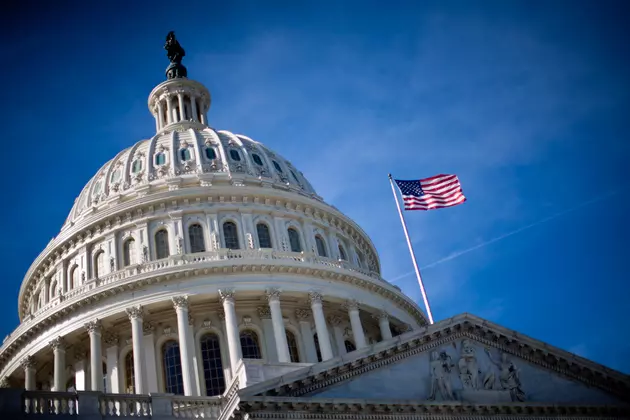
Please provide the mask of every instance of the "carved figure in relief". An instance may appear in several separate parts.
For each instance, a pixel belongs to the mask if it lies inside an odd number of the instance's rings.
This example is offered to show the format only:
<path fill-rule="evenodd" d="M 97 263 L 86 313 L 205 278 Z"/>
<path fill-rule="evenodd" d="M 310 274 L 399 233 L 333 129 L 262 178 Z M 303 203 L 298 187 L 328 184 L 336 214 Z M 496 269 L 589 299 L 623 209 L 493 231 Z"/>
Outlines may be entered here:
<path fill-rule="evenodd" d="M 451 364 L 451 358 L 444 352 L 438 354 L 437 350 L 431 353 L 430 371 L 431 375 L 431 390 L 428 400 L 435 400 L 438 391 L 439 391 L 443 400 L 454 400 L 449 377 L 453 364 Z"/>
<path fill-rule="evenodd" d="M 478 389 L 478 380 L 480 372 L 477 361 L 474 348 L 468 339 L 464 339 L 461 344 L 462 347 L 458 364 L 460 375 L 464 388 Z"/>
<path fill-rule="evenodd" d="M 145 245 L 144 244 L 142 251 L 143 255 L 142 253 L 143 264 L 144 263 L 148 262 L 149 257 L 148 256 L 148 247 Z"/>
<path fill-rule="evenodd" d="M 485 349 L 486 354 L 491 362 L 499 368 L 499 379 L 502 389 L 509 390 L 512 401 L 525 401 L 525 394 L 521 387 L 522 387 L 520 379 L 519 372 L 513 363 L 507 359 L 507 353 L 502 353 L 500 361 L 494 360 L 490 353 L 489 349 Z"/>
<path fill-rule="evenodd" d="M 183 254 L 183 238 L 180 236 L 178 236 L 177 239 L 177 252 L 179 255 Z"/>
<path fill-rule="evenodd" d="M 115 261 L 114 257 L 110 257 L 110 272 L 114 272 L 115 270 Z"/>

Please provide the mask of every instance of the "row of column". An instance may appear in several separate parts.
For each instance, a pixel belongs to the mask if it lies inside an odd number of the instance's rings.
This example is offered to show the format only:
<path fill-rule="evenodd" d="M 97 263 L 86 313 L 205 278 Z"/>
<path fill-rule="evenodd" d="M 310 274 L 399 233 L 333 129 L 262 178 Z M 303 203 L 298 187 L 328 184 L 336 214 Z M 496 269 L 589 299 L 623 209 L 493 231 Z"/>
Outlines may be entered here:
<path fill-rule="evenodd" d="M 188 296 L 176 296 L 171 299 L 177 316 L 178 334 L 184 392 L 186 396 L 197 396 L 201 393 L 196 378 L 193 360 L 195 356 L 194 341 L 189 319 Z M 152 364 L 147 362 L 143 343 L 145 328 L 143 321 L 144 312 L 141 305 L 125 309 L 131 324 L 132 336 L 135 394 L 145 394 L 153 390 L 147 389 L 147 376 L 151 371 L 146 368 Z M 231 371 L 233 375 L 242 356 L 239 330 L 235 307 L 234 290 L 221 289 L 219 293 L 225 316 L 225 326 Z M 277 289 L 268 289 L 266 293 L 278 360 L 281 364 L 291 362 L 280 301 L 281 292 Z M 98 319 L 84 324 L 89 336 L 90 347 L 91 391 L 103 391 L 102 364 L 101 323 Z M 323 296 L 317 292 L 309 292 L 309 298 L 311 310 L 318 338 L 321 356 L 324 361 L 333 358 L 333 352 L 327 324 L 323 308 Z M 65 344 L 60 336 L 50 342 L 54 357 L 53 391 L 66 391 L 66 363 Z M 358 303 L 354 300 L 349 300 L 342 306 L 347 310 L 356 349 L 368 346 L 366 340 L 359 313 Z M 25 390 L 35 390 L 36 374 L 34 359 L 29 355 L 21 362 L 25 372 Z M 108 348 L 107 361 L 108 375 L 112 384 L 110 392 L 118 392 L 117 377 L 114 366 L 118 366 L 117 347 L 112 353 Z M 305 310 L 299 310 L 296 314 L 299 318 L 301 333 L 305 340 L 313 340 L 310 323 Z M 383 340 L 393 338 L 387 314 L 383 312 L 377 315 L 381 334 Z M 310 361 L 316 361 L 316 356 L 309 353 L 306 358 Z M 342 347 L 343 341 L 341 336 L 337 340 Z"/>
<path fill-rule="evenodd" d="M 205 114 L 206 110 L 202 103 L 201 107 L 198 111 L 197 97 L 182 93 L 178 93 L 175 95 L 167 96 L 165 100 L 161 100 L 157 102 L 157 108 L 156 129 L 159 130 L 169 124 L 176 122 L 185 120 L 185 110 L 189 105 L 190 118 L 195 121 L 206 124 Z M 177 102 L 177 108 L 172 103 L 176 96 Z M 164 107 L 164 103 L 166 106 L 166 113 Z"/>

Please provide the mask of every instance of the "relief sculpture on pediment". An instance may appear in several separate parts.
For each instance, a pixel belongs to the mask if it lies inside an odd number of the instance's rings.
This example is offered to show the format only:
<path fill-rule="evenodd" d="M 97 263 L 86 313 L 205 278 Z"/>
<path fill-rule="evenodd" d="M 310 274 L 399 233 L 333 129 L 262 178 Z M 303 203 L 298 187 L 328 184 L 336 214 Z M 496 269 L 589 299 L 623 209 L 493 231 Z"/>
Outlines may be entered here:
<path fill-rule="evenodd" d="M 489 349 L 484 349 L 491 363 L 495 365 L 499 370 L 499 379 L 502 389 L 509 391 L 512 402 L 520 402 L 525 401 L 525 394 L 522 388 L 519 371 L 511 361 L 507 357 L 507 353 L 502 353 L 500 361 L 495 360 L 490 353 Z"/>
<path fill-rule="evenodd" d="M 428 399 L 431 400 L 435 400 L 438 392 L 441 394 L 442 400 L 454 400 L 451 384 L 450 373 L 454 364 L 451 363 L 451 357 L 443 350 L 439 355 L 437 351 L 432 351 L 431 354 L 430 370 L 431 376 L 431 390 Z"/>

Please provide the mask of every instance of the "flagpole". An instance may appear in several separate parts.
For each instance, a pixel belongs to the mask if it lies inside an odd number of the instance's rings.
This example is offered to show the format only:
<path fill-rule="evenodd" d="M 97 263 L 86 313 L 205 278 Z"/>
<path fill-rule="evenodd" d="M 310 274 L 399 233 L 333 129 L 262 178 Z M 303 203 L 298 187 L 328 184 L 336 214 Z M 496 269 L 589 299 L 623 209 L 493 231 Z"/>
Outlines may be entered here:
<path fill-rule="evenodd" d="M 392 190 L 402 225 L 413 263 L 418 282 L 419 283 L 423 299 L 428 316 L 430 325 L 434 323 L 432 314 L 429 303 L 421 276 L 416 259 L 412 244 L 409 236 L 408 231 L 404 217 L 399 203 L 394 184 L 393 179 L 391 174 L 388 174 Z"/>

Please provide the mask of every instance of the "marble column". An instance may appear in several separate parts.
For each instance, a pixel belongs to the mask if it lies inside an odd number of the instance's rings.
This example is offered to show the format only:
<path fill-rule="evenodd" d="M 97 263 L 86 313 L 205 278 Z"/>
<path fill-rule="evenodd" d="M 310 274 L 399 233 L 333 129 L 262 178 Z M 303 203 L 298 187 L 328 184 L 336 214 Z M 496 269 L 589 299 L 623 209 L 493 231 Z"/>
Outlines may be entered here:
<path fill-rule="evenodd" d="M 26 356 L 21 362 L 21 366 L 23 367 L 25 375 L 25 390 L 27 391 L 36 390 L 36 366 L 34 358 L 31 356 Z"/>
<path fill-rule="evenodd" d="M 258 315 L 262 322 L 263 332 L 266 351 L 267 359 L 271 363 L 278 362 L 277 347 L 275 342 L 274 333 L 273 322 L 271 318 L 271 312 L 269 306 L 263 306 L 257 308 Z"/>
<path fill-rule="evenodd" d="M 332 348 L 323 310 L 322 301 L 323 299 L 321 294 L 317 292 L 309 292 L 309 297 L 314 320 L 317 333 L 322 361 L 324 361 L 332 358 L 333 356 Z"/>
<path fill-rule="evenodd" d="M 267 289 L 266 294 L 270 309 L 276 347 L 279 362 L 284 363 L 290 363 L 291 361 L 286 335 L 285 327 L 280 304 L 280 291 L 276 289 Z"/>
<path fill-rule="evenodd" d="M 160 99 L 157 103 L 158 115 L 158 119 L 157 117 L 159 129 L 161 129 L 163 128 L 165 124 L 164 119 L 164 112 L 163 105 L 161 100 Z"/>
<path fill-rule="evenodd" d="M 191 108 L 192 116 L 193 121 L 199 121 L 197 114 L 196 96 L 192 95 L 190 97 Z"/>
<path fill-rule="evenodd" d="M 183 95 L 182 93 L 178 93 L 177 95 L 178 99 L 179 113 L 179 120 L 177 121 L 185 121 L 185 112 Z"/>
<path fill-rule="evenodd" d="M 388 314 L 383 311 L 373 316 L 378 320 L 381 336 L 382 341 L 391 339 L 393 337 L 390 325 L 389 318 Z"/>
<path fill-rule="evenodd" d="M 235 309 L 234 294 L 234 290 L 224 289 L 219 291 L 219 295 L 222 302 L 225 316 L 226 332 L 232 375 L 235 374 L 238 363 L 242 358 L 242 353 Z"/>
<path fill-rule="evenodd" d="M 342 327 L 341 329 L 342 319 L 339 315 L 333 315 L 328 317 L 328 323 L 332 326 L 332 330 L 333 336 L 337 350 L 337 355 L 341 356 L 346 353 L 345 342 Z"/>
<path fill-rule="evenodd" d="M 66 358 L 65 343 L 61 337 L 55 337 L 49 344 L 53 350 L 54 364 L 54 391 L 66 391 L 65 387 L 66 381 L 65 375 L 66 371 Z"/>
<path fill-rule="evenodd" d="M 103 391 L 102 355 L 101 330 L 102 325 L 99 319 L 87 323 L 84 325 L 89 334 L 90 346 L 90 358 L 91 380 L 91 391 Z"/>
<path fill-rule="evenodd" d="M 107 393 L 120 393 L 119 370 L 119 362 L 118 358 L 119 346 L 119 339 L 117 335 L 111 332 L 104 335 L 104 339 L 106 351 L 107 381 Z"/>
<path fill-rule="evenodd" d="M 87 366 L 86 362 L 87 354 L 87 349 L 81 345 L 75 347 L 73 356 L 74 360 L 75 388 L 76 391 L 86 391 L 90 390 L 89 379 L 87 375 Z"/>
<path fill-rule="evenodd" d="M 310 311 L 306 309 L 296 309 L 295 314 L 299 324 L 300 331 L 302 338 L 306 355 L 306 363 L 318 363 L 316 349 L 310 321 L 311 315 Z"/>
<path fill-rule="evenodd" d="M 179 340 L 179 345 L 181 361 L 184 392 L 186 396 L 195 396 L 197 395 L 194 377 L 193 360 L 193 355 L 194 349 L 192 341 L 189 336 L 188 296 L 177 296 L 172 298 L 173 305 L 176 310 Z M 180 106 L 181 104 L 181 95 L 180 97 Z"/>
<path fill-rule="evenodd" d="M 155 348 L 155 333 L 154 335 L 155 328 L 153 324 L 149 321 L 143 323 L 143 344 L 144 358 L 146 370 L 146 379 L 147 387 L 146 391 L 149 393 L 158 393 L 158 385 Z"/>
<path fill-rule="evenodd" d="M 360 317 L 359 312 L 358 304 L 356 300 L 350 298 L 344 305 L 348 312 L 349 316 L 354 340 L 356 348 L 359 349 L 367 346 L 367 344 Z"/>
<path fill-rule="evenodd" d="M 144 384 L 144 379 L 146 376 L 144 359 L 143 358 L 143 309 L 140 305 L 125 309 L 132 326 L 132 341 L 134 365 L 134 374 L 135 378 L 134 389 L 136 394 L 145 394 L 146 390 Z"/>

